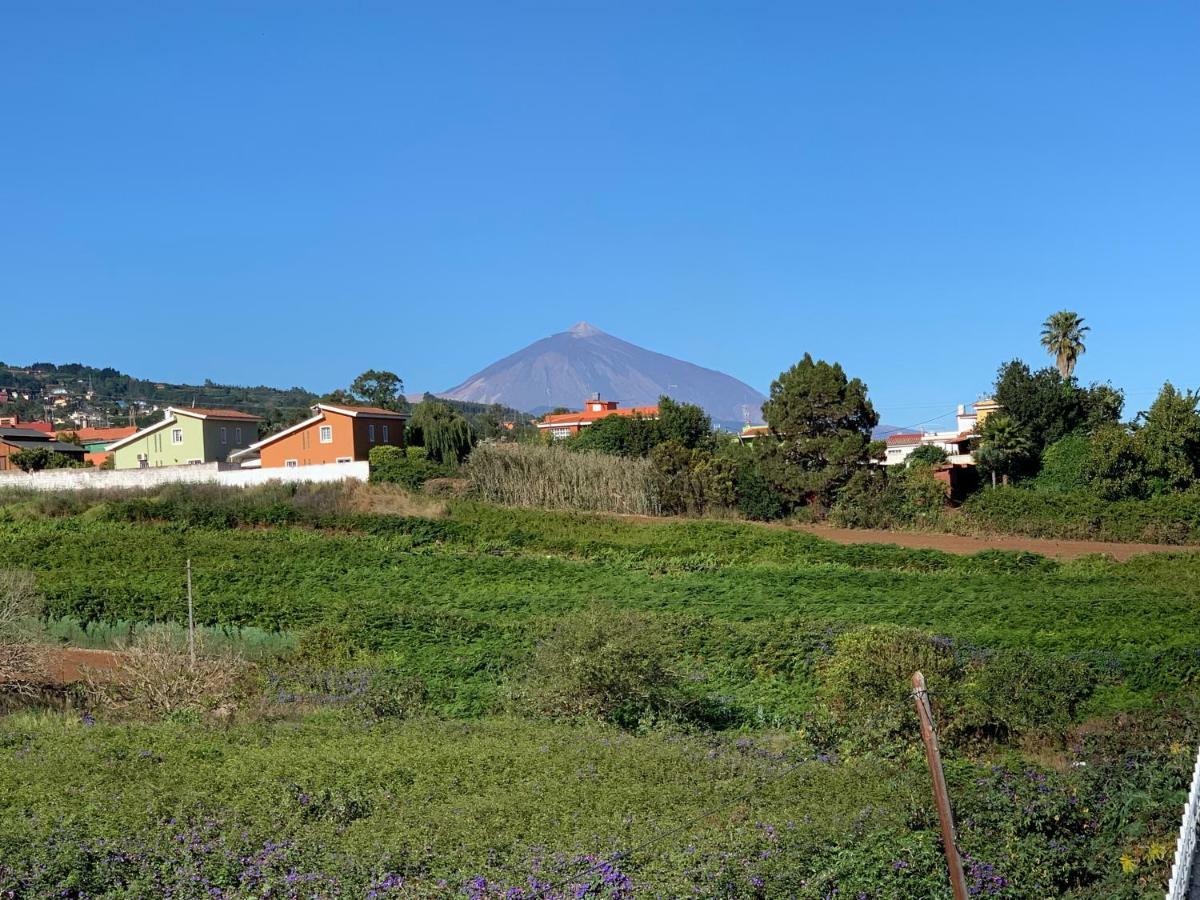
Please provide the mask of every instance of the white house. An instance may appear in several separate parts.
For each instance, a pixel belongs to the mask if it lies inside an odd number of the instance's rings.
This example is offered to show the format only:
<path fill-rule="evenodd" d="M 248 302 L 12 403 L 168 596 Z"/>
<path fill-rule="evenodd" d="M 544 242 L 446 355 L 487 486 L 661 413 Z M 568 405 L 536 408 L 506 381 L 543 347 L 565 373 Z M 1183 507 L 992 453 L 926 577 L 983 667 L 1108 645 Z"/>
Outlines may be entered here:
<path fill-rule="evenodd" d="M 972 465 L 974 461 L 971 452 L 971 442 L 979 437 L 979 428 L 988 415 L 1000 407 L 993 400 L 987 399 L 976 402 L 969 413 L 963 403 L 957 407 L 955 429 L 945 431 L 900 433 L 891 435 L 886 439 L 887 445 L 884 465 L 897 465 L 906 463 L 909 457 L 920 446 L 937 446 L 947 453 L 949 463 L 959 465 Z"/>

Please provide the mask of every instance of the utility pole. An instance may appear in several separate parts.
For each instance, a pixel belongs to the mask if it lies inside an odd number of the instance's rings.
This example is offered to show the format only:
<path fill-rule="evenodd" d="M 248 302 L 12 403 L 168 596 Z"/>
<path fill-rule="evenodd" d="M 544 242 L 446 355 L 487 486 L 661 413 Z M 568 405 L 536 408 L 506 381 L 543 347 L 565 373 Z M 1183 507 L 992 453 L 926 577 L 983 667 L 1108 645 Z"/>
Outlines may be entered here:
<path fill-rule="evenodd" d="M 943 845 L 948 866 L 951 886 L 955 900 L 968 900 L 968 893 L 960 855 L 957 848 L 954 820 L 945 781 L 934 723 L 924 676 L 920 671 L 912 675 L 913 697 L 915 702 L 938 814 Z"/>
<path fill-rule="evenodd" d="M 190 557 L 186 562 L 187 592 L 188 616 L 188 642 L 191 667 L 194 669 L 196 664 L 195 635 L 191 567 Z"/>

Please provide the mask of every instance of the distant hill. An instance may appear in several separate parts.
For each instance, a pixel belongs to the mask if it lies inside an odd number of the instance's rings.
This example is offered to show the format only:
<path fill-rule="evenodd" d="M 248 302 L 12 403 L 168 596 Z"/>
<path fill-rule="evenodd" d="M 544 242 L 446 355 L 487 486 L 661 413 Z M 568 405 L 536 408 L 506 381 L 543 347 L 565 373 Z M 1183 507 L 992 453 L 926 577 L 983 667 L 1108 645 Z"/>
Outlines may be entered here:
<path fill-rule="evenodd" d="M 695 403 L 705 409 L 716 423 L 739 429 L 745 420 L 760 422 L 763 394 L 732 376 L 651 351 L 608 334 L 584 321 L 568 330 L 546 337 L 488 366 L 440 395 L 450 399 L 488 404 L 497 403 L 540 414 L 556 407 L 580 408 L 584 400 L 596 392 L 625 406 L 654 404 L 663 393 L 681 402 Z"/>
<path fill-rule="evenodd" d="M 41 418 L 48 411 L 60 419 L 68 412 L 86 411 L 92 420 L 125 423 L 131 406 L 142 420 L 141 410 L 150 406 L 189 405 L 216 408 L 231 408 L 263 416 L 268 425 L 302 418 L 317 398 L 316 394 L 299 387 L 281 389 L 265 386 L 236 386 L 217 384 L 208 380 L 198 385 L 165 383 L 136 378 L 110 367 L 100 368 L 77 363 L 58 364 L 40 362 L 25 366 L 13 366 L 0 363 L 0 390 L 7 395 L 6 402 L 0 405 L 0 413 L 17 414 L 29 419 Z"/>

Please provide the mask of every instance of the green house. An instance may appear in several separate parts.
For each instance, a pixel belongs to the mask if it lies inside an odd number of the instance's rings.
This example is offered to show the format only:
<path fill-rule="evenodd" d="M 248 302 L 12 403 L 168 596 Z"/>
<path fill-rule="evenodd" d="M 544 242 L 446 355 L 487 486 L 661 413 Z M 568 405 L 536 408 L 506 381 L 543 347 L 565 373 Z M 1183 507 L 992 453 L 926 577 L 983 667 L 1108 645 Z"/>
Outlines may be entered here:
<path fill-rule="evenodd" d="M 231 453 L 246 448 L 257 440 L 259 417 L 233 410 L 167 407 L 163 420 L 111 445 L 115 469 L 151 468 L 226 461 Z"/>

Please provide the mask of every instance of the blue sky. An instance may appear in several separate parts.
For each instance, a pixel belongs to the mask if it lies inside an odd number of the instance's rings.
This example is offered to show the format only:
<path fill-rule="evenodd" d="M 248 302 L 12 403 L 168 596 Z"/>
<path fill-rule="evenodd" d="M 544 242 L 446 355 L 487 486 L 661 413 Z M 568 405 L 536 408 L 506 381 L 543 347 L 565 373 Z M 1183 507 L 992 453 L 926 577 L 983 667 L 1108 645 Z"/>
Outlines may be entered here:
<path fill-rule="evenodd" d="M 886 423 L 916 424 L 986 392 L 999 362 L 1017 355 L 1040 363 L 1039 322 L 1056 308 L 1078 309 L 1094 328 L 1078 375 L 1126 387 L 1131 409 L 1145 408 L 1163 379 L 1200 386 L 1200 52 L 1200 3 L 547 3 L 427 4 L 11 3 L 0 10 L 0 360 L 89 361 L 148 377 L 334 388 L 369 366 L 397 370 L 411 390 L 442 389 L 526 343 L 585 319 L 624 339 L 733 374 L 765 391 L 774 376 L 808 351 L 864 378 Z"/>

